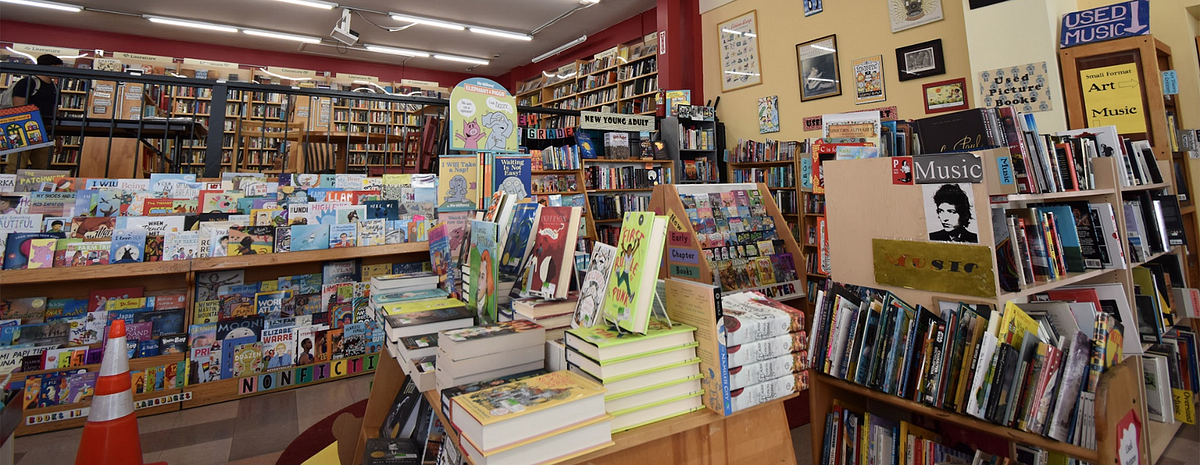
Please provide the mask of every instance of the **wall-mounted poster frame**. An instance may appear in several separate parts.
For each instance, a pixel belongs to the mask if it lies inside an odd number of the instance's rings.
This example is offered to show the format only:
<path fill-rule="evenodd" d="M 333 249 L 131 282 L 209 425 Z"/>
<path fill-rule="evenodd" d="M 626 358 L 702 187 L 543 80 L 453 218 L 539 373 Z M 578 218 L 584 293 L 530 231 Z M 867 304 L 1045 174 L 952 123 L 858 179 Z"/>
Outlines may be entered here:
<path fill-rule="evenodd" d="M 759 58 L 757 16 L 756 9 L 743 14 L 717 25 L 720 44 L 722 79 L 722 91 L 726 92 L 762 84 L 761 68 Z"/>

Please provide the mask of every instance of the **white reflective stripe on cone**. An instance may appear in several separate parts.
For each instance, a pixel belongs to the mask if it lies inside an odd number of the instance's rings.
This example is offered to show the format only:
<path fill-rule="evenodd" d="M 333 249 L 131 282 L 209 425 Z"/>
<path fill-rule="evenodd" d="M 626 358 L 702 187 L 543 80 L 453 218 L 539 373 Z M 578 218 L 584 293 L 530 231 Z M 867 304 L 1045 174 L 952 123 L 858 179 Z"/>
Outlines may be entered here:
<path fill-rule="evenodd" d="M 125 336 L 107 340 L 100 370 L 98 376 L 108 376 L 121 374 L 129 371 L 127 345 Z"/>
<path fill-rule="evenodd" d="M 133 403 L 132 390 L 130 389 L 117 394 L 103 395 L 98 395 L 93 398 L 91 403 L 88 421 L 93 421 L 97 422 L 115 420 L 126 416 L 132 414 L 134 410 Z"/>

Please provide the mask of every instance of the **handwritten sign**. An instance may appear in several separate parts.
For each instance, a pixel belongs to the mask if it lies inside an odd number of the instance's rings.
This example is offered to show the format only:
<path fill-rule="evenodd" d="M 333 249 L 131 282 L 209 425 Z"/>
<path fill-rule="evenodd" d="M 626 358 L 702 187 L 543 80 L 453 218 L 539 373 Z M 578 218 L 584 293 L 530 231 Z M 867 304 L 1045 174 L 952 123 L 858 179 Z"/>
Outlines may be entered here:
<path fill-rule="evenodd" d="M 1105 67 L 1083 70 L 1079 72 L 1084 101 L 1085 117 L 1088 127 L 1096 127 L 1112 125 L 1116 126 L 1120 134 L 1142 133 L 1146 132 L 1146 121 L 1141 94 L 1141 86 L 1137 67 L 1134 62 Z"/>
<path fill-rule="evenodd" d="M 1124 2 L 1066 14 L 1062 17 L 1060 46 L 1064 48 L 1083 44 L 1149 34 L 1150 30 L 1149 19 L 1150 6 L 1148 0 L 1133 0 Z"/>
<path fill-rule="evenodd" d="M 655 117 L 644 115 L 634 115 L 581 111 L 580 116 L 580 128 L 587 130 L 618 131 L 628 131 L 633 132 L 656 131 Z"/>
<path fill-rule="evenodd" d="M 1048 111 L 1052 109 L 1050 98 L 1047 63 L 1043 62 L 995 69 L 980 72 L 978 82 L 978 101 L 984 106 L 996 108 L 1007 106 L 1016 106 L 1019 111 L 1028 112 Z"/>
<path fill-rule="evenodd" d="M 875 280 L 878 284 L 931 291 L 983 297 L 995 296 L 996 288 L 991 249 L 986 246 L 880 239 L 872 239 L 872 246 Z"/>

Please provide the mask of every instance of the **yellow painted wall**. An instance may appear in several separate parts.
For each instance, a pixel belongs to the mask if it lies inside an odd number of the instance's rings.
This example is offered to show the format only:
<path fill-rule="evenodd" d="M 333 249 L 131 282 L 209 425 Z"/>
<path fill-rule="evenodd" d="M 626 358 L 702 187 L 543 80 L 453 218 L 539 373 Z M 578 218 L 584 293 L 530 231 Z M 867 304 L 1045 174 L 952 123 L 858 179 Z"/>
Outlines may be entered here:
<path fill-rule="evenodd" d="M 913 119 L 925 116 L 921 92 L 921 84 L 962 77 L 967 78 L 968 89 L 974 89 L 968 56 L 962 4 L 960 0 L 942 0 L 944 20 L 892 34 L 885 0 L 827 1 L 824 12 L 804 18 L 802 0 L 737 0 L 702 14 L 705 99 L 721 98 L 717 116 L 725 123 L 728 145 L 732 147 L 738 138 L 792 140 L 820 136 L 819 131 L 803 133 L 802 117 L 863 110 L 884 106 L 897 105 L 900 119 Z M 758 38 L 763 84 L 727 92 L 721 92 L 721 75 L 717 24 L 756 9 L 760 33 Z M 795 44 L 837 33 L 840 75 L 843 95 L 800 103 L 799 82 Z M 942 38 L 947 74 L 902 82 L 898 81 L 895 54 L 896 48 Z M 855 106 L 851 60 L 878 54 L 883 55 L 886 101 Z M 779 96 L 781 132 L 759 135 L 757 121 L 757 98 L 771 95 Z M 975 105 L 973 93 L 968 103 Z"/>

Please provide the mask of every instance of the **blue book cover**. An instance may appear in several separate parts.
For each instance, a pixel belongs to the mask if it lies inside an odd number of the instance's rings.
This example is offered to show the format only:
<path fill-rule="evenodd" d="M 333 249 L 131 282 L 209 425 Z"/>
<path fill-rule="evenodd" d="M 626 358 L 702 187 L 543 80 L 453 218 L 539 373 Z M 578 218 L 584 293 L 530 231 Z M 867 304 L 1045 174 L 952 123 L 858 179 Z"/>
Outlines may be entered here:
<path fill-rule="evenodd" d="M 321 174 L 319 188 L 328 188 L 332 189 L 336 186 L 336 182 L 337 174 Z M 324 200 L 323 198 L 320 200 Z"/>
<path fill-rule="evenodd" d="M 399 220 L 399 202 L 396 200 L 367 200 L 365 204 L 367 219 L 383 219 L 391 221 Z"/>
<path fill-rule="evenodd" d="M 100 189 L 98 196 L 95 216 L 110 217 L 121 216 L 121 206 L 122 199 L 125 195 L 125 191 L 120 189 Z"/>
<path fill-rule="evenodd" d="M 338 248 L 355 247 L 357 243 L 357 224 L 339 224 L 329 225 L 328 244 L 328 248 Z"/>
<path fill-rule="evenodd" d="M 159 345 L 157 339 L 147 340 L 137 341 L 139 346 L 138 353 L 138 357 L 150 357 L 159 355 Z"/>
<path fill-rule="evenodd" d="M 35 239 L 59 239 L 64 237 L 64 233 L 44 233 L 34 232 L 24 233 L 15 232 L 8 233 L 8 237 L 5 243 L 2 268 L 6 270 L 25 269 L 28 264 L 31 246 L 30 242 Z"/>
<path fill-rule="evenodd" d="M 257 342 L 257 335 L 248 335 L 228 338 L 221 341 L 221 379 L 228 379 L 232 377 L 232 371 L 234 363 L 235 349 L 242 344 L 252 344 Z"/>
<path fill-rule="evenodd" d="M 95 216 L 99 194 L 99 190 L 81 190 L 76 192 L 76 197 L 73 216 Z"/>
<path fill-rule="evenodd" d="M 575 135 L 577 143 L 580 149 L 581 158 L 588 159 L 593 159 L 597 158 L 597 155 L 593 141 L 587 131 L 577 131 Z"/>
<path fill-rule="evenodd" d="M 147 234 L 146 230 L 139 228 L 131 229 L 120 229 L 113 232 L 110 251 L 110 264 L 135 263 L 143 262 Z"/>
<path fill-rule="evenodd" d="M 141 312 L 133 317 L 135 323 L 146 322 L 152 322 L 152 336 L 157 337 L 166 335 L 179 334 L 184 333 L 184 314 L 185 310 L 181 309 L 171 310 Z"/>
<path fill-rule="evenodd" d="M 502 281 L 514 279 L 518 273 L 521 263 L 525 256 L 530 243 L 529 239 L 533 234 L 534 228 L 537 221 L 540 205 L 536 203 L 522 203 L 515 206 L 511 227 L 498 263 L 500 276 Z"/>
<path fill-rule="evenodd" d="M 309 188 L 306 193 L 309 203 L 316 202 L 325 202 L 327 197 L 327 192 L 339 191 L 331 186 L 332 187 Z"/>
<path fill-rule="evenodd" d="M 1047 205 L 1039 204 L 1029 206 L 1041 213 L 1049 212 L 1053 214 L 1055 226 L 1062 246 L 1067 272 L 1085 272 L 1086 268 L 1074 215 L 1069 205 Z"/>
<path fill-rule="evenodd" d="M 196 178 L 195 174 L 169 173 L 152 173 L 150 176 L 150 191 L 157 192 L 163 192 L 165 185 L 171 182 L 179 182 L 194 183 L 196 182 Z"/>
<path fill-rule="evenodd" d="M 516 196 L 518 200 L 528 197 L 531 190 L 531 159 L 527 156 L 497 156 L 493 171 L 493 184 L 496 190 L 501 190 L 510 195 Z"/>
<path fill-rule="evenodd" d="M 329 248 L 330 243 L 329 238 L 329 226 L 321 224 L 302 225 L 298 224 L 291 227 L 292 238 L 291 241 L 291 251 L 321 250 Z"/>

